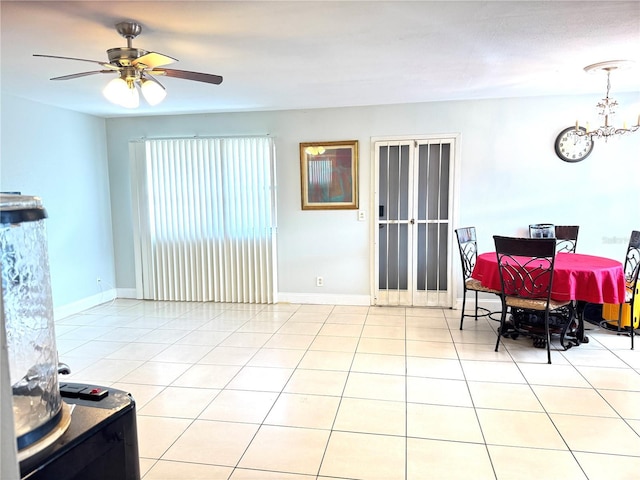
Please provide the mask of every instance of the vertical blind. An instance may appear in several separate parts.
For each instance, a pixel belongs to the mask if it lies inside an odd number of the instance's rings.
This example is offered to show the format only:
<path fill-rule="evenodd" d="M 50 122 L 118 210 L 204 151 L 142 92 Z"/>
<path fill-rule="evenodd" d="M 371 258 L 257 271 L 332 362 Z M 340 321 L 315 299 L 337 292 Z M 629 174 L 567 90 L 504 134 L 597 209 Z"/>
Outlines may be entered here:
<path fill-rule="evenodd" d="M 274 257 L 275 247 L 274 148 L 272 139 L 264 137 L 244 138 L 214 138 L 146 140 L 135 170 L 135 186 L 138 208 L 140 281 L 144 298 L 159 300 L 255 303 L 271 303 L 275 302 L 276 276 Z"/>

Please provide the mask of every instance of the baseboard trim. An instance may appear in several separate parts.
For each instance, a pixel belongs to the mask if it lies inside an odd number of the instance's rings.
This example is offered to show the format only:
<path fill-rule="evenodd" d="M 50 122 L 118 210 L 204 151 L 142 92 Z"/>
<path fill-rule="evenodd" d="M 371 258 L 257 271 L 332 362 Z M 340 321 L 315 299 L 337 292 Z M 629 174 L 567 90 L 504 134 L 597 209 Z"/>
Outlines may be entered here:
<path fill-rule="evenodd" d="M 487 308 L 492 311 L 501 311 L 502 305 L 500 299 L 487 299 L 479 298 L 478 305 Z M 471 296 L 467 297 L 466 308 L 465 310 L 472 307 L 475 307 L 475 299 Z M 456 305 L 455 309 L 460 310 L 462 307 L 463 300 L 460 296 L 456 301 Z"/>
<path fill-rule="evenodd" d="M 369 295 L 314 294 L 304 293 L 279 292 L 277 295 L 278 303 L 305 304 L 313 304 L 324 305 L 328 304 L 341 305 L 369 306 L 373 304 Z M 81 312 L 117 298 L 136 299 L 136 288 L 119 288 L 117 289 L 111 289 L 72 303 L 54 308 L 54 319 L 58 320 Z M 493 311 L 499 311 L 501 308 L 501 302 L 497 299 L 479 299 L 479 304 Z M 461 309 L 462 303 L 462 298 L 456 298 L 456 309 Z M 467 298 L 467 307 L 474 306 L 474 298 Z"/>
<path fill-rule="evenodd" d="M 307 304 L 320 304 L 324 305 L 328 304 L 339 305 L 346 305 L 367 306 L 371 305 L 371 297 L 368 295 L 351 295 L 329 294 L 314 294 L 300 293 L 278 292 L 278 303 Z"/>
<path fill-rule="evenodd" d="M 137 292 L 135 288 L 117 288 L 117 298 L 136 299 L 137 299 Z"/>
<path fill-rule="evenodd" d="M 58 320 L 77 314 L 101 304 L 111 301 L 117 297 L 117 289 L 109 289 L 97 294 L 66 305 L 54 307 L 54 320 Z"/>

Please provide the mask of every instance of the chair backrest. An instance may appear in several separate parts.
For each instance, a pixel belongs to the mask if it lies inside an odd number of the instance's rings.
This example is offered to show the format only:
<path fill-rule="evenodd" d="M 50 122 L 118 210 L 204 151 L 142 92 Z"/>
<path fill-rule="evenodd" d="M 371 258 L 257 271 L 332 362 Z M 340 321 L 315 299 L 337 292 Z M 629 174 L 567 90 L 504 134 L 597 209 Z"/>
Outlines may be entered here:
<path fill-rule="evenodd" d="M 555 232 L 553 224 L 543 223 L 539 224 L 529 224 L 529 238 L 552 238 Z"/>
<path fill-rule="evenodd" d="M 564 252 L 567 253 L 575 253 L 576 249 L 579 230 L 579 226 L 557 225 L 555 227 L 556 249 L 556 253 Z"/>
<path fill-rule="evenodd" d="M 638 280 L 640 272 L 640 231 L 632 231 L 629 242 L 625 259 L 624 266 L 625 281 L 627 289 L 631 292 L 631 297 L 630 301 L 633 300 L 638 289 Z"/>
<path fill-rule="evenodd" d="M 554 238 L 519 238 L 494 236 L 495 245 L 502 290 L 503 295 L 532 299 L 541 299 L 549 302 L 554 269 L 556 242 Z"/>
<path fill-rule="evenodd" d="M 476 263 L 477 255 L 477 248 L 476 231 L 475 227 L 463 227 L 455 230 L 457 238 L 462 268 L 463 278 L 465 282 L 470 278 Z"/>

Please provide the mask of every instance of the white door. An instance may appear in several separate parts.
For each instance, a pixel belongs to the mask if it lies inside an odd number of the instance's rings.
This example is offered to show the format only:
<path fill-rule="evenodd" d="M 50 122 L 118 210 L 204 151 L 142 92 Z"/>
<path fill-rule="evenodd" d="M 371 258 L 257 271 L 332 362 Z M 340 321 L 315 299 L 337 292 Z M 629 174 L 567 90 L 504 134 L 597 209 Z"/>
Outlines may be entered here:
<path fill-rule="evenodd" d="M 421 138 L 374 142 L 377 189 L 375 195 L 378 216 L 375 254 L 376 285 L 374 291 L 375 304 L 384 305 L 452 307 L 451 261 L 453 177 L 456 137 L 443 138 Z"/>

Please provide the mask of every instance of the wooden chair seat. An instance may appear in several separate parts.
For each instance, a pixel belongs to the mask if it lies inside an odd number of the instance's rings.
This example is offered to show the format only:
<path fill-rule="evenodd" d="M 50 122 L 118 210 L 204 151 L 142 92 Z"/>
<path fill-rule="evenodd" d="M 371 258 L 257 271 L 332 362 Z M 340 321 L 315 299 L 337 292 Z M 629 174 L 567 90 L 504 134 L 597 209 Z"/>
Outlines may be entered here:
<path fill-rule="evenodd" d="M 470 278 L 466 282 L 466 287 L 468 290 L 472 290 L 480 292 L 492 293 L 495 294 L 500 295 L 501 291 L 494 290 L 483 286 L 479 280 Z"/>
<path fill-rule="evenodd" d="M 547 307 L 547 303 L 546 299 L 529 299 L 520 297 L 506 296 L 506 303 L 508 307 L 519 308 L 531 310 L 545 311 Z M 553 300 L 549 300 L 549 310 L 555 310 L 567 306 L 571 303 L 570 301 L 560 302 Z"/>

